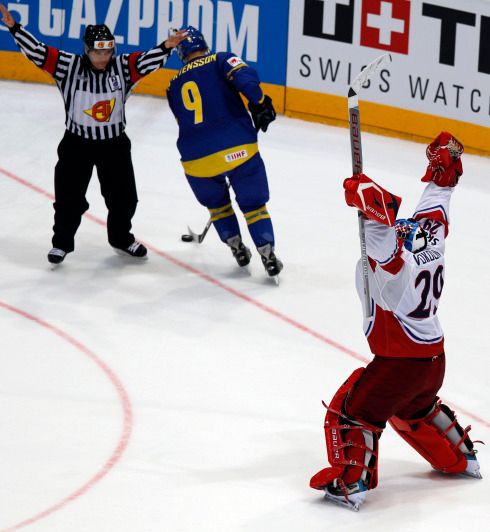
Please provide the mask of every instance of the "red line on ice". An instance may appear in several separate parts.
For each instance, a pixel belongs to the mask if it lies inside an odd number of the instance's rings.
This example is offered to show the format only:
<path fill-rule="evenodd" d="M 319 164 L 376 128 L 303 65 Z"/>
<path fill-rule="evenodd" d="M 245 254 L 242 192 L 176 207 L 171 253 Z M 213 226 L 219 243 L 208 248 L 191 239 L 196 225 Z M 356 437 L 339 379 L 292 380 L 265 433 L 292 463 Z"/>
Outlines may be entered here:
<path fill-rule="evenodd" d="M 179 267 L 188 271 L 198 276 L 202 279 L 249 303 L 295 328 L 346 354 L 351 357 L 365 364 L 369 363 L 369 359 L 316 331 L 276 310 L 233 288 L 196 268 L 145 242 L 144 243 L 146 247 L 158 255 Z M 5 170 L 0 167 L 0 172 L 8 177 L 33 190 L 54 199 L 55 198 L 44 190 L 13 174 Z M 470 412 L 465 409 L 446 401 L 451 407 L 490 429 L 490 422 Z M 105 225 L 105 222 L 99 218 L 87 213 L 83 215 L 92 220 L 100 225 Z"/>
<path fill-rule="evenodd" d="M 123 428 L 117 444 L 112 454 L 105 463 L 85 484 L 55 504 L 33 516 L 3 530 L 1 532 L 10 532 L 35 523 L 57 511 L 84 494 L 109 473 L 120 459 L 127 446 L 132 430 L 133 418 L 131 405 L 128 394 L 123 385 L 111 368 L 83 344 L 59 328 L 29 313 L 4 302 L 0 301 L 0 308 L 10 311 L 43 327 L 69 343 L 95 363 L 107 377 L 116 390 L 123 412 Z"/>

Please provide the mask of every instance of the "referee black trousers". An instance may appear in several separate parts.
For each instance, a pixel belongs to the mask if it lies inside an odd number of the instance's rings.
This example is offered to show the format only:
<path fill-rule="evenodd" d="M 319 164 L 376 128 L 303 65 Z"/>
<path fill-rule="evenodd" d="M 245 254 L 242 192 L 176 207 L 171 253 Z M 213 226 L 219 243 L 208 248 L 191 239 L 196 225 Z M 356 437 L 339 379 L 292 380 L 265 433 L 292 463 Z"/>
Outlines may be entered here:
<path fill-rule="evenodd" d="M 74 238 L 83 214 L 89 207 L 86 194 L 94 167 L 96 167 L 102 195 L 108 210 L 107 223 L 108 240 L 111 246 L 118 248 L 127 248 L 136 240 L 131 232 L 131 221 L 136 209 L 137 197 L 134 172 L 131 157 L 131 142 L 125 133 L 116 138 L 104 140 L 88 140 L 67 131 L 58 147 L 58 161 L 55 168 L 55 192 L 53 237 L 52 246 L 68 252 L 74 251 Z"/>

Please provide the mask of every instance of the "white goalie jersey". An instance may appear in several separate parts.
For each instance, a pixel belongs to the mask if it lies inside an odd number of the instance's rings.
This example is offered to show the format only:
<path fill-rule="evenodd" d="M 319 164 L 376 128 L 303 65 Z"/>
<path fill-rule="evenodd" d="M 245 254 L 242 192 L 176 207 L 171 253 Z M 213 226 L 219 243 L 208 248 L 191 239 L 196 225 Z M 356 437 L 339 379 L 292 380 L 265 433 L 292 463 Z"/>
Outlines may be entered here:
<path fill-rule="evenodd" d="M 413 216 L 422 226 L 426 232 L 428 244 L 426 249 L 416 254 L 411 253 L 403 247 L 403 242 L 397 239 L 394 227 L 389 227 L 371 220 L 365 220 L 366 244 L 369 261 L 369 286 L 371 294 L 372 317 L 364 320 L 364 330 L 373 354 L 388 357 L 432 357 L 442 354 L 444 350 L 444 338 L 442 329 L 437 316 L 437 311 L 444 284 L 444 255 L 445 239 L 448 233 L 448 209 L 453 188 L 438 186 L 430 182 L 426 187 Z M 356 284 L 359 297 L 364 301 L 362 268 L 359 261 L 356 272 Z"/>

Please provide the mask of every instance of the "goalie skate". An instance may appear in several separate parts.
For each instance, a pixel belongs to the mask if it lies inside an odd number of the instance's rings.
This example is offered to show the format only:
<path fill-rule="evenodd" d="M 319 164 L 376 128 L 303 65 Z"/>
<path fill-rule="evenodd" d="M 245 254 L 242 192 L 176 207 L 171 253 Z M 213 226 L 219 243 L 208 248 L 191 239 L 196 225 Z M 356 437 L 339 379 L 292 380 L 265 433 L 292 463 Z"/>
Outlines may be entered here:
<path fill-rule="evenodd" d="M 455 413 L 445 404 L 438 400 L 427 415 L 421 419 L 405 420 L 393 416 L 389 421 L 394 430 L 424 458 L 428 461 L 435 470 L 447 474 L 455 474 L 480 479 L 482 478 L 479 465 L 473 443 L 468 434 L 471 429 L 471 425 L 464 429 L 458 422 Z"/>
<path fill-rule="evenodd" d="M 366 496 L 367 490 L 363 482 L 359 481 L 354 484 L 346 485 L 340 480 L 336 479 L 332 484 L 324 488 L 325 498 L 339 505 L 347 508 L 353 511 L 359 511 L 360 506 L 364 503 Z"/>
<path fill-rule="evenodd" d="M 479 479 L 483 478 L 480 471 L 480 466 L 478 461 L 476 457 L 476 451 L 473 453 L 465 454 L 467 461 L 467 465 L 465 471 L 459 474 L 459 476 L 468 477 Z M 446 474 L 445 472 L 433 467 L 433 469 L 441 473 Z"/>
<path fill-rule="evenodd" d="M 480 471 L 480 466 L 478 461 L 476 457 L 476 451 L 465 455 L 467 460 L 467 466 L 465 470 L 461 475 L 479 479 L 483 478 Z"/>

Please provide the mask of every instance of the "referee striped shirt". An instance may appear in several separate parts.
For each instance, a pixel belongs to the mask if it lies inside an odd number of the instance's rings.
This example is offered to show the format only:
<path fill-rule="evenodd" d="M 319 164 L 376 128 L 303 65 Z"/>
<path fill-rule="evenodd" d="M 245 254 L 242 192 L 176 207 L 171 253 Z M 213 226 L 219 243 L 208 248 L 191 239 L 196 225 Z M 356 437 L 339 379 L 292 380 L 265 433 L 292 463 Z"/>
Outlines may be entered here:
<path fill-rule="evenodd" d="M 93 71 L 88 57 L 63 51 L 42 43 L 23 27 L 17 24 L 10 30 L 21 51 L 35 64 L 53 77 L 63 97 L 66 116 L 66 127 L 68 131 L 84 138 L 94 140 L 101 140 L 113 138 L 122 134 L 126 126 L 125 103 L 132 90 L 141 78 L 163 66 L 166 62 L 171 51 L 162 44 L 145 52 L 138 52 L 114 56 L 104 71 Z"/>

